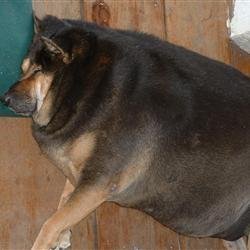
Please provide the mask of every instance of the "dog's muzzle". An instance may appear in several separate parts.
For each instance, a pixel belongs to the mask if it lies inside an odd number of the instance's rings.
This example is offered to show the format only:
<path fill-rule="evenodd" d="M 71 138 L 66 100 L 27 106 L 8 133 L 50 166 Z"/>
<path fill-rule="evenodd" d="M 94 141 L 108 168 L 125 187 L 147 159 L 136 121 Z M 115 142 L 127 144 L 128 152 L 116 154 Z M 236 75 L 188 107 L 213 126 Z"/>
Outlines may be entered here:
<path fill-rule="evenodd" d="M 0 96 L 0 100 L 5 106 L 9 106 L 11 99 L 11 97 L 7 94 L 2 95 L 4 96 Z"/>
<path fill-rule="evenodd" d="M 35 102 L 28 96 L 23 94 L 16 91 L 11 91 L 11 90 L 7 92 L 2 96 L 0 97 L 0 101 L 6 106 L 15 112 L 15 113 L 23 115 L 28 116 L 32 115 L 36 108 L 36 102 Z"/>

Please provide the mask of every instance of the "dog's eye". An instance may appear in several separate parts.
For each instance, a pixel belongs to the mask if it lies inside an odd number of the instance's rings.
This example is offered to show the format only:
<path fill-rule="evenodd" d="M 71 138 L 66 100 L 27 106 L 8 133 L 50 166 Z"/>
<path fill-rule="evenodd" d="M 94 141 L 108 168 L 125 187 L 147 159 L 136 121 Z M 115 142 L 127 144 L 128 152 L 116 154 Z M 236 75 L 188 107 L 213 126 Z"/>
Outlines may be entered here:
<path fill-rule="evenodd" d="M 35 74 L 41 71 L 43 69 L 40 67 L 38 67 L 34 69 L 33 73 Z"/>

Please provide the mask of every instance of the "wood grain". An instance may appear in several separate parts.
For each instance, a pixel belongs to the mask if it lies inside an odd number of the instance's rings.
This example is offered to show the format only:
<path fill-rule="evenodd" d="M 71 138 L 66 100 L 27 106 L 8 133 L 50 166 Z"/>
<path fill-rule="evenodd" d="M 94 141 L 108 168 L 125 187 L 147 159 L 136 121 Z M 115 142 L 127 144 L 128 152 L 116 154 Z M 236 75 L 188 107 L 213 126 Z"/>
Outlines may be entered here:
<path fill-rule="evenodd" d="M 83 3 L 79 0 L 33 0 L 33 8 L 35 12 L 38 17 L 42 17 L 49 14 L 50 15 L 54 15 L 60 18 L 79 19 L 83 18 L 82 17 L 81 9 L 82 10 L 81 4 Z"/>
<path fill-rule="evenodd" d="M 228 31 L 226 24 L 229 14 L 230 6 L 230 1 L 225 0 L 215 1 L 181 1 L 175 0 L 171 1 L 165 1 L 165 10 L 167 29 L 167 40 L 190 49 L 209 57 L 215 59 L 228 63 L 230 62 Z"/>
<path fill-rule="evenodd" d="M 249 76 L 250 76 L 250 55 L 244 51 L 242 50 L 232 42 L 231 45 L 231 64 L 242 72 Z"/>
<path fill-rule="evenodd" d="M 164 3 L 158 1 L 155 6 L 155 1 L 139 1 L 139 9 L 138 2 L 130 1 L 115 1 L 84 1 L 84 16 L 87 20 L 94 21 L 102 25 L 118 28 L 124 28 L 143 31 L 154 34 L 162 38 L 186 47 L 210 57 L 226 62 L 230 62 L 229 44 L 227 30 L 225 23 L 228 17 L 228 13 L 229 3 L 225 1 L 219 3 L 203 2 L 165 1 L 165 16 L 162 16 L 160 10 L 154 11 L 155 7 L 160 6 L 161 9 Z M 139 212 L 118 207 L 114 205 L 107 204 L 97 210 L 97 220 L 99 232 L 99 245 L 100 249 L 132 249 L 134 248 L 145 249 L 224 249 L 222 241 L 217 239 L 197 239 L 180 236 Z M 96 8 L 98 4 L 105 7 Z M 144 13 L 141 16 L 137 13 Z M 105 230 L 108 224 L 109 229 Z"/>
<path fill-rule="evenodd" d="M 230 63 L 231 58 L 227 27 L 226 26 L 226 22 L 229 16 L 230 5 L 230 1 L 165 1 L 165 9 L 167 28 L 167 40 L 174 43 L 182 46 L 214 59 L 216 59 L 226 63 Z M 225 249 L 222 240 L 214 239 L 197 239 L 179 235 L 180 243 L 180 249 L 184 250 L 207 249 Z"/>
<path fill-rule="evenodd" d="M 84 19 L 90 21 L 94 21 L 100 24 L 106 24 L 106 25 L 114 28 L 127 29 L 141 31 L 150 33 L 155 35 L 164 39 L 166 38 L 165 20 L 164 13 L 164 0 L 142 0 L 138 1 L 134 0 L 124 0 L 120 1 L 108 0 L 103 1 L 101 0 L 88 0 L 83 2 L 83 13 Z M 100 8 L 96 8 L 97 5 Z M 107 10 L 109 13 L 108 15 Z"/>
<path fill-rule="evenodd" d="M 96 217 L 96 212 L 93 212 L 86 218 L 75 226 L 74 227 L 72 231 L 72 250 L 91 249 L 98 249 L 98 239 Z"/>
<path fill-rule="evenodd" d="M 54 15 L 60 18 L 78 19 L 82 19 L 82 10 L 83 12 L 82 4 L 83 4 L 81 0 L 54 1 L 42 0 L 44 1 L 36 0 L 33 3 L 33 7 L 35 11 L 37 16 L 41 18 L 45 15 L 49 14 Z M 72 230 L 72 249 L 95 249 L 96 244 L 97 244 L 95 212 L 93 212 L 90 216 L 81 222 L 76 225 Z"/>
<path fill-rule="evenodd" d="M 57 205 L 64 181 L 64 179 L 57 169 L 53 166 L 41 155 L 40 150 L 32 138 L 30 128 L 30 122 L 28 119 L 16 118 L 0 118 L 1 133 L 0 154 L 0 167 L 1 171 L 0 180 L 0 192 L 1 196 L 0 207 L 0 250 L 30 249 L 35 238 L 39 231 L 41 226 L 45 220 L 55 209 Z"/>
<path fill-rule="evenodd" d="M 97 209 L 98 249 L 168 249 L 178 249 L 178 235 L 172 232 L 166 228 L 160 225 L 150 217 L 138 211 L 119 207 L 114 204 L 110 204 L 106 203 L 106 204 Z M 147 32 L 155 35 L 163 39 L 166 39 L 166 34 L 164 12 L 164 1 L 118 1 L 107 0 L 103 1 L 84 1 L 83 10 L 85 20 L 94 21 L 101 25 L 117 28 L 127 29 Z"/>
<path fill-rule="evenodd" d="M 0 250 L 19 250 L 30 249 L 44 221 L 56 210 L 61 192 L 63 188 L 65 180 L 61 173 L 42 156 L 38 147 L 31 135 L 29 119 L 19 118 L 15 119 L 11 118 L 0 118 L 0 125 L 1 129 L 0 136 L 1 140 L 0 149 L 0 167 L 1 171 L 0 180 L 0 191 L 1 195 L 0 210 Z M 33 2 L 33 7 L 38 17 L 42 17 L 46 14 L 52 14 L 60 17 L 78 19 L 81 17 L 81 1 L 70 0 L 64 1 L 44 1 L 38 0 Z M 74 238 L 74 244 L 79 250 L 79 240 L 85 245 L 89 245 L 89 249 L 94 249 L 90 244 L 94 243 L 92 220 L 90 215 L 89 219 L 76 226 L 77 229 Z"/>

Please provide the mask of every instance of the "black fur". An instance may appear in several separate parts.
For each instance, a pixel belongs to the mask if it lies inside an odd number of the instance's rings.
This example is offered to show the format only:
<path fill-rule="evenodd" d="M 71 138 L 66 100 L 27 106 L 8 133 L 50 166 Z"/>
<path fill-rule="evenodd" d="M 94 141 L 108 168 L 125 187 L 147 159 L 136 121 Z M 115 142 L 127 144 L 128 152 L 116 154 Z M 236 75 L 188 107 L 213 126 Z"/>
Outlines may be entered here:
<path fill-rule="evenodd" d="M 61 20 L 48 16 L 42 22 L 41 34 L 51 38 L 71 56 L 72 62 L 64 65 L 60 60 L 51 57 L 36 37 L 28 55 L 34 61 L 43 65 L 45 71 L 54 71 L 55 77 L 51 88 L 54 98 L 54 103 L 50 122 L 44 127 L 33 124 L 34 136 L 42 148 L 52 144 L 60 145 L 77 137 L 86 132 L 95 131 L 98 135 L 94 156 L 88 160 L 80 182 L 88 185 L 105 180 L 114 181 L 124 171 L 131 161 L 142 162 L 146 157 L 150 156 L 146 163 L 146 170 L 122 192 L 115 192 L 110 196 L 110 200 L 124 206 L 136 208 L 147 213 L 163 224 L 182 234 L 201 237 L 210 236 L 234 240 L 242 236 L 250 221 L 249 209 L 250 198 L 250 79 L 234 68 L 148 35 L 141 33 L 103 28 L 94 24 L 77 21 Z"/>

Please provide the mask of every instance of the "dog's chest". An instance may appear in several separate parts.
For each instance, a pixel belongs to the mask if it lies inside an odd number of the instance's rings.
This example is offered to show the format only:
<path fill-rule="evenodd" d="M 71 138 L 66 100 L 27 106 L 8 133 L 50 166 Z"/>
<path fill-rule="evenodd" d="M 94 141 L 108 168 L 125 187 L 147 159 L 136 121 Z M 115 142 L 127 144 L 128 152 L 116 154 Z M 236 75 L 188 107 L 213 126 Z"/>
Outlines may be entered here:
<path fill-rule="evenodd" d="M 46 146 L 41 146 L 42 150 L 53 163 L 55 165 L 63 172 L 65 176 L 71 180 L 73 178 L 76 183 L 81 174 L 81 173 L 85 166 L 87 161 L 91 156 L 94 150 L 95 144 L 95 135 L 91 133 L 86 133 L 76 139 L 67 142 L 63 144 L 52 143 Z"/>

